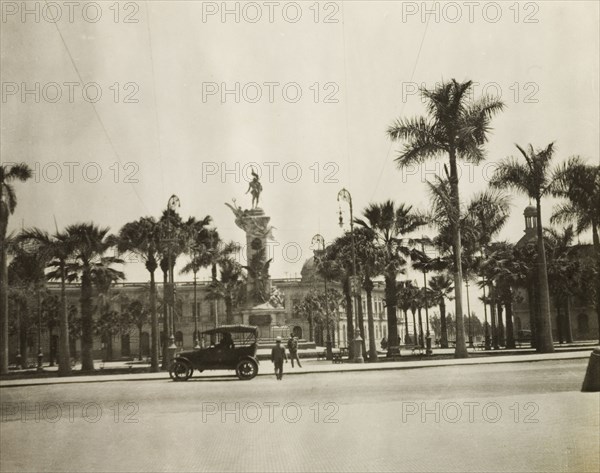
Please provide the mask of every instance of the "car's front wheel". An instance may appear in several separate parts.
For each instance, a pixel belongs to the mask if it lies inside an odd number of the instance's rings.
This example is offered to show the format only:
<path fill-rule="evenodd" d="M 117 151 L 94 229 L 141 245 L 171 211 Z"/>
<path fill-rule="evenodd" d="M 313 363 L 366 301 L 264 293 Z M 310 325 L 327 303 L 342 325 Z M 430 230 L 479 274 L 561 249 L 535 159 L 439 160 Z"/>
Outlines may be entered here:
<path fill-rule="evenodd" d="M 187 362 L 180 360 L 175 360 L 171 366 L 170 370 L 170 374 L 171 378 L 175 381 L 187 381 L 192 375 L 193 370 L 191 366 Z"/>
<path fill-rule="evenodd" d="M 253 360 L 250 359 L 246 359 L 239 362 L 236 367 L 236 374 L 240 380 L 250 380 L 254 378 L 258 373 L 258 367 L 257 363 Z"/>

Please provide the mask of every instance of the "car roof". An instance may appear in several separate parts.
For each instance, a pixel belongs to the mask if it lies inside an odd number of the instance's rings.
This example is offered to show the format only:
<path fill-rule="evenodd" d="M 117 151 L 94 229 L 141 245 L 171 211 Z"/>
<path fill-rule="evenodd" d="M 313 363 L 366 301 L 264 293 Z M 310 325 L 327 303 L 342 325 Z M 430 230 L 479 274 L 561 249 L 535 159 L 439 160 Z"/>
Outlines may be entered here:
<path fill-rule="evenodd" d="M 211 335 L 209 334 L 226 333 L 251 333 L 257 336 L 258 332 L 258 327 L 254 326 L 237 324 L 239 325 L 224 325 L 213 329 L 207 330 L 200 333 Z"/>

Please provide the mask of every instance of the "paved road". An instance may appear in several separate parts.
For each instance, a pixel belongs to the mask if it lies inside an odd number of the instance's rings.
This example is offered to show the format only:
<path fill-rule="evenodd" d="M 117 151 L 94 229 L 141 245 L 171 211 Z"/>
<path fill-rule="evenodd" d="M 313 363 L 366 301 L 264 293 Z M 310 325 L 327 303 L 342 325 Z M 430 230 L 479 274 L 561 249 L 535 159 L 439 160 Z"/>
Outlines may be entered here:
<path fill-rule="evenodd" d="M 233 378 L 211 379 L 194 378 L 186 383 L 174 383 L 168 380 L 0 388 L 2 407 L 0 471 L 393 471 L 442 472 L 599 471 L 599 394 L 578 393 L 586 367 L 586 359 L 509 364 L 441 367 L 410 370 L 318 374 L 285 377 L 282 382 L 265 376 L 246 383 Z"/>

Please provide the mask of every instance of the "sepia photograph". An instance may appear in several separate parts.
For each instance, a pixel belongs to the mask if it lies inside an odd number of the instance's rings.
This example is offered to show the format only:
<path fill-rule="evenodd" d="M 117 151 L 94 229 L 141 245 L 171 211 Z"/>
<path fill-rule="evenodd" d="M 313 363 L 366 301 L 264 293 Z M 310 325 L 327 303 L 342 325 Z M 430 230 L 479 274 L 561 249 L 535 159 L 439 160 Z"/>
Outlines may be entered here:
<path fill-rule="evenodd" d="M 399 1 L 393 0 L 202 1 L 198 0 L 0 0 L 0 472 L 209 472 L 598 473 L 600 463 L 600 0 Z"/>

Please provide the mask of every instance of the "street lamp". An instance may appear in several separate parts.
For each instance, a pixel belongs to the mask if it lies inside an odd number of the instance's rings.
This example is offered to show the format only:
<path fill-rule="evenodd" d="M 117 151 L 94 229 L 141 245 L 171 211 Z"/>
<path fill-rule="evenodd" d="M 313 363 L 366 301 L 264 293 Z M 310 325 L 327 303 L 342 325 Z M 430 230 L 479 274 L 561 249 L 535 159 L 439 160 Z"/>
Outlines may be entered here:
<path fill-rule="evenodd" d="M 173 195 L 169 198 L 167 207 L 169 212 L 167 218 L 169 241 L 167 253 L 168 253 L 168 275 L 170 287 L 169 289 L 170 293 L 169 302 L 169 314 L 171 321 L 169 328 L 171 333 L 169 339 L 170 343 L 169 350 L 173 350 L 173 355 L 176 348 L 174 335 L 175 331 L 174 310 L 175 297 L 174 284 L 174 279 L 171 250 L 171 244 L 173 240 L 171 237 L 171 217 L 170 212 L 176 213 L 176 209 L 180 207 L 180 199 L 175 195 Z"/>
<path fill-rule="evenodd" d="M 323 274 L 325 297 L 326 319 L 326 359 L 329 360 L 333 359 L 332 352 L 332 345 L 330 329 L 330 325 L 329 302 L 327 284 L 327 276 L 325 268 Z M 320 247 L 321 255 L 323 255 L 325 251 L 325 241 L 322 235 L 317 234 L 313 236 L 311 243 L 318 248 Z M 316 260 L 317 252 L 319 250 L 314 250 L 315 256 Z"/>
<path fill-rule="evenodd" d="M 352 275 L 350 281 L 354 310 L 356 319 L 354 345 L 354 363 L 364 363 L 364 359 L 362 355 L 362 339 L 360 333 L 358 311 L 357 295 L 360 285 L 356 272 L 356 259 L 354 235 L 353 212 L 352 198 L 350 192 L 344 188 L 338 192 L 337 199 L 339 204 L 341 199 L 349 204 L 350 216 L 351 254 L 352 252 Z M 343 225 L 343 220 L 341 208 L 339 210 L 339 222 L 341 228 Z"/>
<path fill-rule="evenodd" d="M 491 350 L 491 342 L 489 330 L 489 326 L 487 314 L 487 308 L 486 295 L 485 284 L 483 287 L 483 298 L 484 308 L 485 332 L 484 330 L 485 336 L 485 350 Z M 484 280 L 484 285 L 485 283 L 485 278 Z"/>

